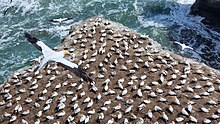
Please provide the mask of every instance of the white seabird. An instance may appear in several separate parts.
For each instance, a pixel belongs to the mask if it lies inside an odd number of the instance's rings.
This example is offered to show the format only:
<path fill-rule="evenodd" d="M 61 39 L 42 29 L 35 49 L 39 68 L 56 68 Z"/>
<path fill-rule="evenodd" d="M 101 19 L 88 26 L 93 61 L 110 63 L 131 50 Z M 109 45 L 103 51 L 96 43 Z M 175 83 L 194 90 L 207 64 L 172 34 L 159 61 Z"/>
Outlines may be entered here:
<path fill-rule="evenodd" d="M 54 19 L 48 20 L 52 22 L 57 22 L 62 23 L 60 22 L 66 21 L 71 19 L 73 18 L 56 18 L 58 19 Z"/>
<path fill-rule="evenodd" d="M 183 43 L 177 42 L 173 42 L 180 45 L 182 49 L 182 50 L 187 49 L 195 50 L 191 47 L 190 47 Z"/>
<path fill-rule="evenodd" d="M 81 78 L 85 81 L 93 82 L 91 78 L 76 64 L 69 61 L 64 58 L 62 58 L 66 55 L 70 54 L 71 53 L 67 50 L 60 51 L 58 52 L 51 49 L 41 41 L 40 41 L 36 38 L 31 36 L 29 33 L 25 32 L 25 36 L 30 43 L 32 44 L 39 50 L 43 53 L 43 59 L 40 60 L 40 63 L 34 71 L 36 71 L 42 67 L 47 63 L 51 61 L 54 61 L 58 63 L 58 65 L 60 65 L 69 70 L 73 72 L 74 72 L 74 74 Z"/>

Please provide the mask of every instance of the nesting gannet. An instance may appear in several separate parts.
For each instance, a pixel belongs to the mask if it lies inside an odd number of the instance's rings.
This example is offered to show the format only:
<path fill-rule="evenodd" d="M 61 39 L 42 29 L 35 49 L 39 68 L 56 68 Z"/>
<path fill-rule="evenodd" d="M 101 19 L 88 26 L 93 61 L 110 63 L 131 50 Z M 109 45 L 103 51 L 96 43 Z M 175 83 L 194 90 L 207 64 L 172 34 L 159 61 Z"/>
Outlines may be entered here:
<path fill-rule="evenodd" d="M 190 47 L 183 43 L 177 42 L 173 42 L 180 45 L 182 49 L 182 50 L 187 49 L 195 50 L 191 47 Z"/>
<path fill-rule="evenodd" d="M 47 63 L 51 61 L 55 61 L 56 62 L 60 65 L 69 70 L 74 72 L 74 74 L 75 74 L 81 78 L 86 81 L 92 82 L 92 80 L 78 65 L 69 61 L 64 58 L 62 58 L 66 55 L 70 54 L 68 50 L 65 50 L 57 52 L 51 49 L 41 41 L 40 41 L 36 38 L 31 36 L 29 33 L 25 32 L 25 36 L 30 43 L 32 44 L 39 50 L 43 53 L 43 58 L 38 66 L 34 71 L 36 71 L 42 67 Z"/>

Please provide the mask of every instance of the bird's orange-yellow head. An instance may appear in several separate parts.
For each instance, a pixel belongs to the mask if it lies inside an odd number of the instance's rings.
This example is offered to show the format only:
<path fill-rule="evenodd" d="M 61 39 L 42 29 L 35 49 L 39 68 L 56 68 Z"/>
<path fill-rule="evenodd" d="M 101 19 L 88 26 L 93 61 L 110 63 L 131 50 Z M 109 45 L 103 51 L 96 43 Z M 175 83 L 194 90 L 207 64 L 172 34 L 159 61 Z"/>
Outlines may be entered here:
<path fill-rule="evenodd" d="M 70 52 L 67 50 L 63 50 L 64 55 L 70 55 Z"/>

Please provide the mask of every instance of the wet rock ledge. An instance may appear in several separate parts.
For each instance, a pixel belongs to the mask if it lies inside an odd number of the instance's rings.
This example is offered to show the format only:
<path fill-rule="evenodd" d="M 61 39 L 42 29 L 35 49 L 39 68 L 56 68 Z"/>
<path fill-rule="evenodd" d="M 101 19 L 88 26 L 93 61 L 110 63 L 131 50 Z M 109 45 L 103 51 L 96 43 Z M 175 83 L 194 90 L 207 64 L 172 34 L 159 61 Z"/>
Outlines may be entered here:
<path fill-rule="evenodd" d="M 220 123 L 220 107 L 220 76 L 219 72 L 205 65 L 161 49 L 157 43 L 149 38 L 140 34 L 136 33 L 120 24 L 96 17 L 92 17 L 78 25 L 72 25 L 70 34 L 65 38 L 63 43 L 58 48 L 59 50 L 68 49 L 74 53 L 79 60 L 76 62 L 91 76 L 95 83 L 89 83 L 79 79 L 71 72 L 59 66 L 54 63 L 50 63 L 38 72 L 33 73 L 33 67 L 31 66 L 15 72 L 5 83 L 1 88 L 0 99 L 0 123 L 20 123 L 29 124 L 48 123 L 53 124 L 64 123 L 70 124 L 77 123 L 98 123 L 102 124 L 106 123 L 110 124 L 115 123 L 138 123 L 136 124 L 148 123 Z M 76 49 L 75 52 L 72 48 Z"/>

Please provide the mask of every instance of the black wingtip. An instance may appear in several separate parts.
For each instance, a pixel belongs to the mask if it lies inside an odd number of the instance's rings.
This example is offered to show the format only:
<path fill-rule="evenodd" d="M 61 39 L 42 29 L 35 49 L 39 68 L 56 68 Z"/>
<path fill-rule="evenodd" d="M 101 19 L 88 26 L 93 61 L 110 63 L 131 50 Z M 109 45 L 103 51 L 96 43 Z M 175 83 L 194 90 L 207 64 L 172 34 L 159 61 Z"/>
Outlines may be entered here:
<path fill-rule="evenodd" d="M 67 20 L 69 20 L 73 19 L 73 17 L 68 17 Z"/>
<path fill-rule="evenodd" d="M 24 33 L 25 38 L 29 39 L 33 38 L 32 37 L 29 33 L 25 32 Z"/>
<path fill-rule="evenodd" d="M 80 77 L 85 81 L 92 83 L 93 81 L 82 69 L 78 67 L 77 69 L 74 69 L 75 73 L 78 77 Z"/>
<path fill-rule="evenodd" d="M 81 78 L 85 81 L 92 83 L 94 81 L 83 71 L 81 75 Z"/>
<path fill-rule="evenodd" d="M 24 33 L 26 39 L 27 37 L 27 39 L 30 43 L 34 44 L 39 40 L 36 38 L 31 36 L 29 33 L 25 32 Z"/>
<path fill-rule="evenodd" d="M 26 38 L 30 36 L 30 34 L 25 31 L 24 33 Z"/>
<path fill-rule="evenodd" d="M 53 19 L 50 19 L 47 21 L 54 22 Z"/>
<path fill-rule="evenodd" d="M 94 81 L 89 77 L 87 77 L 87 81 L 91 83 Z"/>

